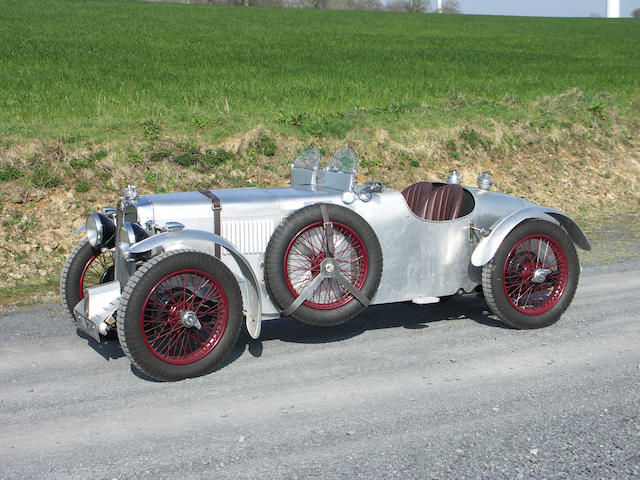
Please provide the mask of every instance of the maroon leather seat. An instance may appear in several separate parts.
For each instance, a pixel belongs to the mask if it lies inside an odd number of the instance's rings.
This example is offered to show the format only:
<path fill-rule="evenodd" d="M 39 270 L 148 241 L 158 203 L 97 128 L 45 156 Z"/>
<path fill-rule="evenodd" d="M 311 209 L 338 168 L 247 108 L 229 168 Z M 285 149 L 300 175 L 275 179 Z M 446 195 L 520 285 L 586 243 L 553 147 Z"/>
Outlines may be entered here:
<path fill-rule="evenodd" d="M 420 212 L 424 209 L 426 200 L 433 188 L 432 182 L 417 182 L 405 188 L 402 193 L 410 209 L 418 216 L 422 216 Z"/>
<path fill-rule="evenodd" d="M 454 184 L 448 184 L 434 189 L 432 183 L 428 182 L 419 182 L 409 186 L 402 191 L 402 193 L 409 207 L 417 216 L 426 220 L 443 221 L 459 218 L 463 199 L 463 189 L 460 185 Z"/>
<path fill-rule="evenodd" d="M 448 184 L 431 191 L 426 200 L 423 211 L 420 216 L 427 220 L 444 221 L 459 218 L 463 199 L 463 188 L 457 184 Z"/>

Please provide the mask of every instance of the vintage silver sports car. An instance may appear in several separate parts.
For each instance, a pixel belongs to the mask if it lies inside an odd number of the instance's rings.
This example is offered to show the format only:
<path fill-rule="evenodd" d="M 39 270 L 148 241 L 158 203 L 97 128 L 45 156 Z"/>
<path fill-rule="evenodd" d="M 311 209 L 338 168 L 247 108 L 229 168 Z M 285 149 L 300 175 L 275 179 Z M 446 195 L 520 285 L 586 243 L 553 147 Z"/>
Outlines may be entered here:
<path fill-rule="evenodd" d="M 577 287 L 580 269 L 574 244 L 588 251 L 590 244 L 580 227 L 562 212 L 509 195 L 492 192 L 493 178 L 484 172 L 477 177 L 478 188 L 462 187 L 459 172 L 451 172 L 446 183 L 418 182 L 400 192 L 384 188 L 380 181 L 356 185 L 356 154 L 349 148 L 342 148 L 323 169 L 319 149 L 306 150 L 292 165 L 290 188 L 265 189 L 252 188 L 139 196 L 135 187 L 128 186 L 117 206 L 90 215 L 81 231 L 87 236 L 70 254 L 62 271 L 60 289 L 63 302 L 79 328 L 98 340 L 115 330 L 125 354 L 141 371 L 159 380 L 178 380 L 210 373 L 229 354 L 242 328 L 243 315 L 248 333 L 258 339 L 263 320 L 289 316 L 310 325 L 331 326 L 348 321 L 369 305 L 396 302 L 432 303 L 456 294 L 483 294 L 492 311 L 507 324 L 522 329 L 540 328 L 556 322 L 569 305 Z"/>

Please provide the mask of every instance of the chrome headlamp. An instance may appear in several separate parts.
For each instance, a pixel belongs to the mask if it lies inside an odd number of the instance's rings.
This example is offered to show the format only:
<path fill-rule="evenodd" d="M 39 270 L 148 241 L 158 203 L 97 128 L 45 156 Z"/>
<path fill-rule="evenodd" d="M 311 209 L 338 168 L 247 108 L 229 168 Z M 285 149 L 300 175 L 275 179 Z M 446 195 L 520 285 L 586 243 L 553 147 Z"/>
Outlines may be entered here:
<path fill-rule="evenodd" d="M 125 260 L 130 258 L 129 250 L 130 246 L 149 237 L 149 234 L 143 227 L 136 223 L 124 222 L 120 229 L 119 247 Z"/>
<path fill-rule="evenodd" d="M 91 246 L 95 248 L 105 247 L 112 248 L 115 244 L 115 232 L 116 228 L 112 220 L 105 215 L 95 212 L 91 212 L 86 221 L 86 230 L 87 238 Z"/>

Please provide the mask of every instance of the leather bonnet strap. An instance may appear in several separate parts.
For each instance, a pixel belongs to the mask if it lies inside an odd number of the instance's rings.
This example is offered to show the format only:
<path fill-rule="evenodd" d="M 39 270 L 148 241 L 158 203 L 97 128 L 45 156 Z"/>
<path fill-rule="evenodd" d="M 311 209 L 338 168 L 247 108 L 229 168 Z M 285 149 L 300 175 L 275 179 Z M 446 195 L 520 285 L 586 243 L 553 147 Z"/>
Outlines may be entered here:
<path fill-rule="evenodd" d="M 199 192 L 207 197 L 211 200 L 212 204 L 212 209 L 214 213 L 214 233 L 219 236 L 221 235 L 221 218 L 220 214 L 221 210 L 221 206 L 220 199 L 214 194 L 209 190 L 199 190 Z M 221 247 L 217 242 L 215 245 L 215 256 L 220 259 L 221 256 Z"/>

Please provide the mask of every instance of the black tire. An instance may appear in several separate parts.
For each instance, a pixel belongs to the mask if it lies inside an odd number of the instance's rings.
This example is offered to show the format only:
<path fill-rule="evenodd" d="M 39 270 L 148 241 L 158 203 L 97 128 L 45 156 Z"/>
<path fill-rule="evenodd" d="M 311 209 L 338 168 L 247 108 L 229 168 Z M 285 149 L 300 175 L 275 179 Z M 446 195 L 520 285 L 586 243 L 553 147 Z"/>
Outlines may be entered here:
<path fill-rule="evenodd" d="M 320 204 L 303 207 L 291 215 L 277 228 L 270 240 L 265 253 L 265 281 L 267 290 L 278 307 L 283 310 L 290 306 L 303 290 L 319 272 L 319 263 L 325 258 L 322 244 L 324 236 L 323 221 Z M 327 213 L 334 230 L 335 258 L 340 266 L 340 270 L 366 298 L 372 299 L 376 292 L 380 281 L 383 265 L 382 253 L 377 236 L 365 220 L 356 213 L 344 207 L 326 204 Z M 324 279 L 310 298 L 290 315 L 305 324 L 317 326 L 331 326 L 343 323 L 354 317 L 364 309 L 363 304 L 348 293 L 333 279 Z M 308 252 L 299 252 L 297 242 L 305 243 Z M 295 275 L 290 269 L 294 262 L 298 262 Z M 285 261 L 288 265 L 285 273 Z"/>
<path fill-rule="evenodd" d="M 86 239 L 76 246 L 67 258 L 61 273 L 60 284 L 60 292 L 62 303 L 72 321 L 77 324 L 72 310 L 84 296 L 84 289 L 111 281 L 114 277 L 114 258 L 111 252 L 102 252 L 98 249 L 94 249 Z"/>
<path fill-rule="evenodd" d="M 125 354 L 138 369 L 155 379 L 167 381 L 175 381 L 206 374 L 214 370 L 225 358 L 234 346 L 242 326 L 242 297 L 237 281 L 229 269 L 219 260 L 204 253 L 188 250 L 178 250 L 161 254 L 144 263 L 129 280 L 124 290 L 118 314 L 117 328 L 119 340 Z M 188 311 L 196 313 L 201 328 L 186 326 L 182 317 Z"/>
<path fill-rule="evenodd" d="M 545 327 L 555 323 L 569 306 L 575 294 L 579 277 L 579 264 L 573 241 L 564 229 L 550 222 L 539 220 L 530 220 L 519 225 L 506 237 L 491 261 L 482 268 L 482 284 L 485 298 L 492 311 L 503 321 L 509 325 L 519 329 L 532 329 Z M 542 275 L 537 282 L 533 281 L 535 271 Z"/>

